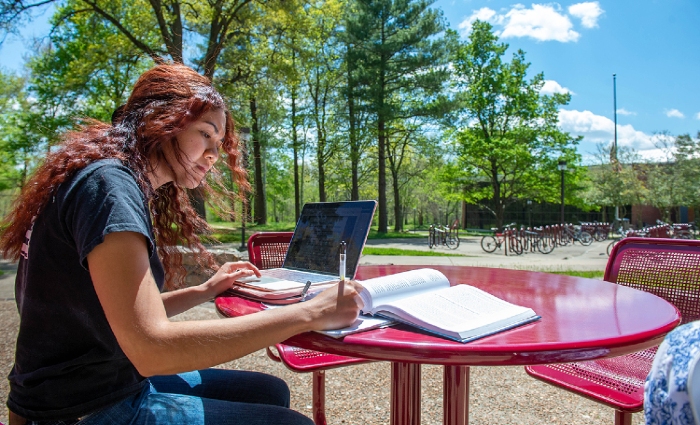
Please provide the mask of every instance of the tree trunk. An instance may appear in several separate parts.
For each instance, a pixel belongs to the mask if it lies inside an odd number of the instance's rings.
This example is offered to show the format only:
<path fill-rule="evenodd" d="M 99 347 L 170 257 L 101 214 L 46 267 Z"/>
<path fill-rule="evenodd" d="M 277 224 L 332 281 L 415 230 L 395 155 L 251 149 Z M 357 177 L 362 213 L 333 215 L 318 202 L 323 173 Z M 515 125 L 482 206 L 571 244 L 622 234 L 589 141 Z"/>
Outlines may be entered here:
<path fill-rule="evenodd" d="M 356 126 L 354 89 L 355 89 L 354 81 L 352 77 L 352 60 L 347 60 L 347 96 L 348 110 L 349 132 L 351 171 L 351 200 L 359 200 L 359 181 L 358 177 L 359 159 L 360 155 L 357 137 L 357 131 Z"/>
<path fill-rule="evenodd" d="M 252 130 L 251 132 L 253 144 L 254 174 L 254 186 L 255 190 L 254 197 L 254 223 L 259 224 L 267 224 L 267 216 L 263 177 L 263 169 L 262 152 L 260 140 L 260 130 L 258 122 L 256 97 L 250 98 L 250 107 L 252 122 Z"/>
<path fill-rule="evenodd" d="M 387 218 L 386 182 L 386 169 L 385 146 L 385 123 L 383 118 L 380 114 L 378 121 L 378 206 L 379 214 L 378 233 L 386 233 L 388 229 Z"/>
<path fill-rule="evenodd" d="M 501 197 L 501 187 L 500 183 L 498 179 L 498 170 L 494 161 L 492 161 L 491 172 L 492 186 L 494 191 L 494 195 L 493 199 L 494 203 L 494 210 L 496 218 L 496 227 L 501 228 L 503 224 L 504 212 L 504 208 Z"/>
<path fill-rule="evenodd" d="M 300 178 L 299 174 L 298 153 L 299 148 L 298 143 L 296 108 L 297 87 L 295 83 L 292 83 L 291 92 L 291 123 L 292 137 L 293 159 L 294 196 L 295 218 L 295 223 L 299 219 L 301 207 Z M 292 49 L 292 67 L 296 70 L 296 51 Z"/>
<path fill-rule="evenodd" d="M 291 112 L 292 118 L 292 134 L 293 156 L 294 199 L 295 215 L 295 223 L 299 219 L 301 207 L 301 200 L 299 166 L 299 154 L 298 137 L 296 123 L 296 89 L 292 88 L 292 108 Z"/>
<path fill-rule="evenodd" d="M 389 59 L 384 52 L 380 58 L 380 65 L 378 82 L 379 90 L 377 102 L 377 107 L 378 150 L 378 207 L 379 211 L 378 224 L 378 233 L 386 233 L 388 230 L 387 215 L 388 217 L 386 194 L 386 159 L 385 155 L 386 137 L 386 113 L 385 109 L 386 81 L 386 70 Z M 382 19 L 381 28 L 381 44 L 385 46 L 386 38 L 384 25 L 387 23 Z"/>
<path fill-rule="evenodd" d="M 317 127 L 317 159 L 319 194 L 319 202 L 326 202 L 325 181 L 325 168 L 324 159 L 325 141 L 322 130 Z"/>
<path fill-rule="evenodd" d="M 398 170 L 392 169 L 393 197 L 394 195 L 394 207 L 395 223 L 394 230 L 397 232 L 401 232 L 403 229 L 403 211 L 401 207 L 400 196 L 399 184 L 398 177 Z"/>
<path fill-rule="evenodd" d="M 179 63 L 183 63 L 183 26 L 181 14 L 180 1 L 174 1 L 169 3 L 169 7 L 164 7 L 163 3 L 159 0 L 150 0 L 151 5 L 156 17 L 161 36 L 168 52 L 174 62 Z M 163 13 L 165 9 L 167 15 Z"/>

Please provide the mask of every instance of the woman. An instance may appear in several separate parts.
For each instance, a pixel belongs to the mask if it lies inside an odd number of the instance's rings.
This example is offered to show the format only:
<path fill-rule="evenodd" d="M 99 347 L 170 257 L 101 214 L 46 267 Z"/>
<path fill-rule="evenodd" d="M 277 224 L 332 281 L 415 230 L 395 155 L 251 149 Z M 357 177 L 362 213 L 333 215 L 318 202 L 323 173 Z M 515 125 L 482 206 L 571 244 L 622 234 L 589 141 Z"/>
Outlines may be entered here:
<path fill-rule="evenodd" d="M 0 246 L 6 257 L 20 260 L 16 284 L 16 298 L 21 320 L 8 402 L 11 412 L 36 423 L 126 424 L 153 423 L 242 423 L 311 423 L 308 419 L 289 409 L 289 390 L 278 378 L 256 373 L 203 369 L 235 359 L 305 331 L 338 328 L 354 322 L 359 310 L 356 284 L 347 284 L 342 295 L 332 288 L 303 303 L 237 318 L 210 321 L 172 322 L 167 318 L 215 297 L 240 278 L 260 273 L 250 262 L 224 263 L 210 279 L 198 286 L 174 290 L 184 279 L 181 256 L 173 246 L 184 241 L 207 265 L 216 268 L 211 255 L 206 252 L 195 234 L 207 226 L 192 209 L 184 189 L 200 188 L 221 200 L 205 179 L 210 170 L 216 182 L 218 174 L 214 168 L 221 151 L 241 192 L 248 189 L 232 120 L 221 97 L 207 79 L 184 65 L 159 65 L 140 76 L 126 104 L 115 113 L 113 125 L 93 122 L 65 136 L 64 144 L 50 154 L 31 179 L 5 221 Z"/>
<path fill-rule="evenodd" d="M 650 425 L 694 425 L 700 422 L 700 418 L 694 416 L 688 389 L 689 383 L 689 377 L 693 360 L 700 356 L 700 321 L 694 321 L 677 327 L 666 336 L 655 355 L 652 367 L 645 381 L 644 408 L 645 424 Z M 700 389 L 694 389 L 697 393 Z"/>

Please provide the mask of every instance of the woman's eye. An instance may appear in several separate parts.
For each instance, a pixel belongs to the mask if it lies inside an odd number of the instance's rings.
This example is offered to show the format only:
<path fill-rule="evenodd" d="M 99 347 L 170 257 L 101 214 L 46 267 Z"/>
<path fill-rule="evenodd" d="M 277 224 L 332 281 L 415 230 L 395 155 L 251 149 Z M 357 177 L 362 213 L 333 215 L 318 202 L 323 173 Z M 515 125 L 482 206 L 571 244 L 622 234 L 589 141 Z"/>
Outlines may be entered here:
<path fill-rule="evenodd" d="M 209 134 L 205 132 L 201 132 L 201 133 L 205 138 L 209 139 L 210 137 L 210 135 Z"/>

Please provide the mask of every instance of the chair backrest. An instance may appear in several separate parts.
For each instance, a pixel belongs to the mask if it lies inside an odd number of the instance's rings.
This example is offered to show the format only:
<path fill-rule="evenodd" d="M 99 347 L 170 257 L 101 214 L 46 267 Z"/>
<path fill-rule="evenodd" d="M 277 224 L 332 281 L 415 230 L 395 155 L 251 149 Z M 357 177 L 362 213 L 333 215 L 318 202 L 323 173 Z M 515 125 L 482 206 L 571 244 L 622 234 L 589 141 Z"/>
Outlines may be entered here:
<path fill-rule="evenodd" d="M 260 269 L 266 269 L 280 267 L 282 266 L 293 234 L 293 232 L 266 232 L 252 234 L 248 241 L 248 247 L 249 261 Z"/>
<path fill-rule="evenodd" d="M 607 265 L 604 280 L 650 292 L 672 303 L 681 312 L 682 324 L 700 319 L 700 240 L 668 239 L 656 239 L 631 237 L 620 240 L 613 248 Z"/>

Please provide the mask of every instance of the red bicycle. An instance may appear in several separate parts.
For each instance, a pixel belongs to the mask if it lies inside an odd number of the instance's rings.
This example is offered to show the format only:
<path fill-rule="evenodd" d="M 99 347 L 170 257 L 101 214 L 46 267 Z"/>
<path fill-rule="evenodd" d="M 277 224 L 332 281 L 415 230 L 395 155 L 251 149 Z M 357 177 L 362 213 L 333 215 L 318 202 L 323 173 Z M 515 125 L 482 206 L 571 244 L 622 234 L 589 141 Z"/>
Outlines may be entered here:
<path fill-rule="evenodd" d="M 481 238 L 481 246 L 484 251 L 488 253 L 492 253 L 497 249 L 501 249 L 502 246 L 506 246 L 506 256 L 509 251 L 517 255 L 521 255 L 523 252 L 523 246 L 514 231 L 515 223 L 511 223 L 504 226 L 503 232 L 497 232 L 497 228 L 491 228 L 492 231 L 496 232 L 494 235 L 486 235 Z"/>

